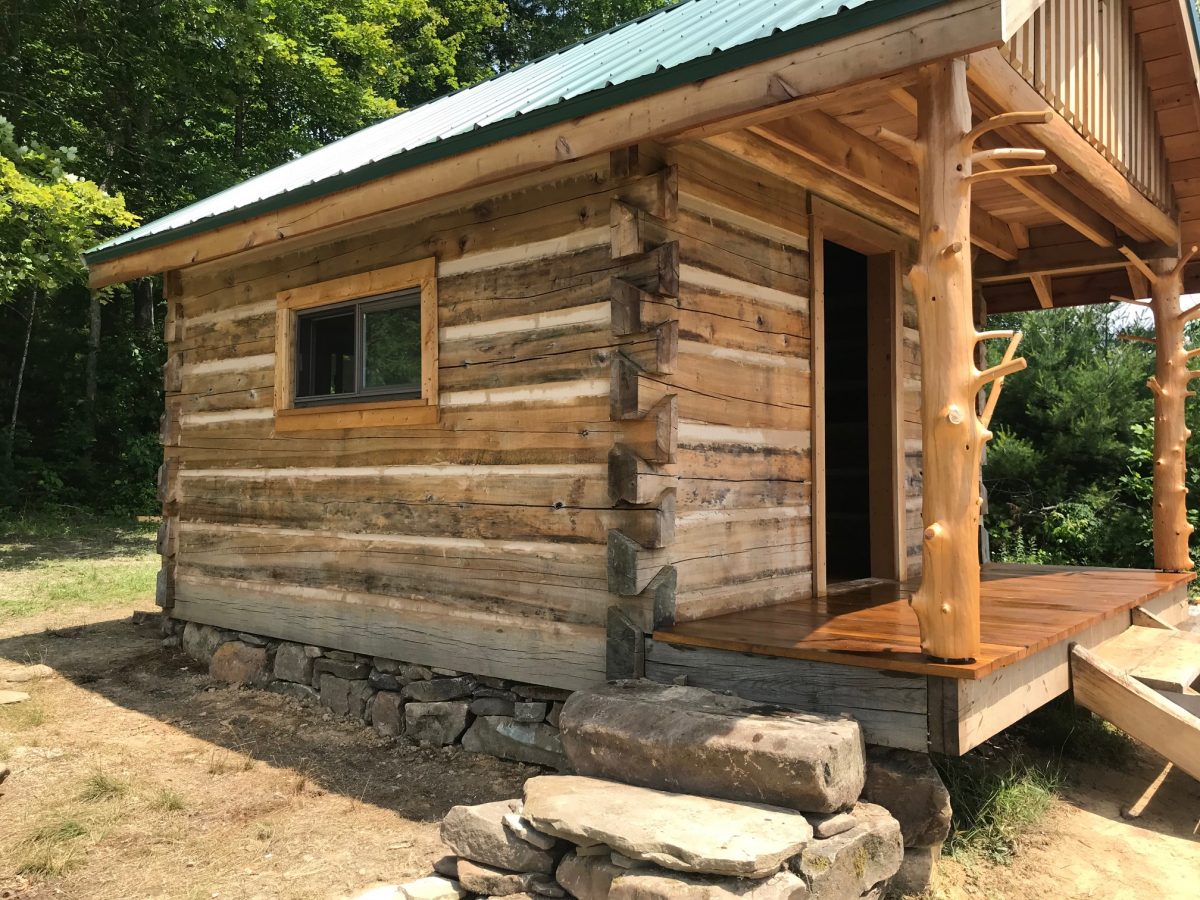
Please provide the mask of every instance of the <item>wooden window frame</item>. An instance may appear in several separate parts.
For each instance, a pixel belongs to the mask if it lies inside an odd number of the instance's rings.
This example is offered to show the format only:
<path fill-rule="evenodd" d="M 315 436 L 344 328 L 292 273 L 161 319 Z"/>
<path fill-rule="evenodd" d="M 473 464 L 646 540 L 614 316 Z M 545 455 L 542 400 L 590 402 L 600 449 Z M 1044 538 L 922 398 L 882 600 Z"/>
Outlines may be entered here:
<path fill-rule="evenodd" d="M 878 314 L 868 318 L 868 353 L 874 364 L 870 376 L 873 384 L 887 389 L 870 393 L 869 422 L 886 422 L 886 428 L 869 427 L 871 480 L 887 484 L 892 489 L 871 491 L 871 577 L 903 582 L 907 577 L 904 414 L 902 263 L 912 254 L 912 242 L 903 235 L 815 195 L 810 195 L 810 310 L 812 411 L 812 550 L 814 595 L 825 596 L 828 592 L 825 540 L 826 509 L 825 466 L 824 354 L 824 243 L 827 239 L 864 255 L 868 258 L 868 309 Z"/>
<path fill-rule="evenodd" d="M 436 259 L 431 258 L 295 288 L 277 294 L 275 358 L 274 424 L 276 432 L 283 432 L 370 427 L 390 427 L 434 424 L 439 420 L 438 397 L 438 325 Z M 297 321 L 299 312 L 409 289 L 419 289 L 421 326 L 421 396 L 373 401 L 354 401 L 296 406 L 296 387 Z"/>

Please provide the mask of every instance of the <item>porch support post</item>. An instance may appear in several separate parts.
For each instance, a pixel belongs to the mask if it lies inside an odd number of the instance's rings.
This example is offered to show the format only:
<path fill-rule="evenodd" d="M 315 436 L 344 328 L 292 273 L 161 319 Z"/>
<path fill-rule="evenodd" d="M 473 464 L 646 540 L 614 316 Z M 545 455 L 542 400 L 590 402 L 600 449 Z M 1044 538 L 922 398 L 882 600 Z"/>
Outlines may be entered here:
<path fill-rule="evenodd" d="M 1185 313 L 1181 310 L 1184 268 L 1197 251 L 1195 246 L 1181 259 L 1143 261 L 1126 246 L 1121 251 L 1145 277 L 1149 285 L 1149 301 L 1135 301 L 1149 306 L 1154 319 L 1156 354 L 1155 374 L 1147 382 L 1155 400 L 1153 491 L 1153 535 L 1155 568 L 1172 571 L 1189 571 L 1194 567 L 1189 552 L 1189 539 L 1193 529 L 1187 520 L 1186 487 L 1186 445 L 1191 433 L 1186 426 L 1185 415 L 1186 398 L 1194 395 L 1189 386 L 1192 379 L 1200 376 L 1200 372 L 1188 369 L 1188 360 L 1200 354 L 1200 350 L 1187 351 L 1185 343 L 1185 328 L 1188 322 L 1200 316 L 1200 306 Z"/>
<path fill-rule="evenodd" d="M 1028 166 L 973 172 L 973 163 L 1001 159 L 1041 159 L 1043 151 L 1012 149 L 1000 154 L 993 150 L 972 152 L 977 138 L 1004 125 L 1045 123 L 1045 113 L 1010 113 L 985 122 L 973 129 L 965 60 L 957 59 L 921 67 L 918 103 L 918 139 L 914 142 L 884 131 L 879 137 L 907 146 L 919 170 L 920 227 L 918 261 L 908 274 L 917 300 L 922 372 L 923 502 L 924 529 L 922 582 L 911 602 L 920 625 L 922 650 L 930 657 L 967 662 L 978 657 L 980 642 L 980 459 L 1002 378 L 1025 367 L 1025 360 L 1014 357 L 1020 333 L 977 331 L 974 324 L 970 223 L 972 182 L 987 178 L 1050 174 L 1053 166 Z M 976 364 L 977 343 L 1001 336 L 1010 340 L 1002 363 L 982 371 Z M 977 394 L 992 381 L 997 382 L 978 413 Z"/>

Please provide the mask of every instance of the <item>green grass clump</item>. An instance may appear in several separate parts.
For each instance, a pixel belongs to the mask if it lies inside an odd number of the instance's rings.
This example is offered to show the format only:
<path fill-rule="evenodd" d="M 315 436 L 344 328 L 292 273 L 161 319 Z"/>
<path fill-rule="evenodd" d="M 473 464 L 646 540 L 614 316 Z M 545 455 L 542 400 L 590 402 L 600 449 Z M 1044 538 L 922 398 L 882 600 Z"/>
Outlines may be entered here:
<path fill-rule="evenodd" d="M 44 516 L 0 522 L 0 619 L 14 619 L 62 608 L 83 605 L 107 605 L 152 598 L 159 561 L 155 546 L 156 522 L 88 517 Z"/>
<path fill-rule="evenodd" d="M 54 820 L 35 829 L 21 842 L 15 868 L 18 874 L 35 877 L 49 878 L 63 875 L 83 860 L 85 854 L 78 844 L 79 839 L 88 837 L 89 828 L 79 819 L 69 816 L 60 816 Z"/>
<path fill-rule="evenodd" d="M 182 796 L 174 790 L 167 788 L 161 788 L 154 796 L 151 801 L 151 806 L 156 809 L 168 812 L 175 812 L 185 810 L 186 804 Z"/>
<path fill-rule="evenodd" d="M 1036 826 L 1050 809 L 1056 797 L 1061 778 L 1056 766 L 1033 763 L 1017 756 L 1005 764 L 970 754 L 961 758 L 943 758 L 938 760 L 940 773 L 950 793 L 953 812 L 952 832 L 948 844 L 948 851 L 957 858 L 981 858 L 1004 863 L 1011 861 L 1022 836 Z"/>
<path fill-rule="evenodd" d="M 79 799 L 88 802 L 95 802 L 123 796 L 128 791 L 128 786 L 123 782 L 102 772 L 98 771 L 89 776 L 80 792 Z"/>

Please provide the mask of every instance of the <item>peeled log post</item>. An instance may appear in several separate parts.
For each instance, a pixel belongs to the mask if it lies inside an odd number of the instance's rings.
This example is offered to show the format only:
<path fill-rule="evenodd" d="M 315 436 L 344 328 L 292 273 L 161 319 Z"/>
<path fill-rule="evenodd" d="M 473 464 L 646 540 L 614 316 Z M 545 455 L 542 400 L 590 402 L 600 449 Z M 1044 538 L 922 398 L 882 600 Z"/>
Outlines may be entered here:
<path fill-rule="evenodd" d="M 1155 374 L 1147 383 L 1155 398 L 1153 493 L 1153 524 L 1154 564 L 1156 568 L 1171 571 L 1190 571 L 1194 566 L 1189 551 L 1189 541 L 1193 528 L 1187 519 L 1186 447 L 1190 432 L 1185 426 L 1186 399 L 1190 394 L 1190 381 L 1200 373 L 1187 368 L 1190 358 L 1198 354 L 1186 350 L 1185 331 L 1187 323 L 1200 315 L 1196 308 L 1184 313 L 1181 309 L 1184 268 L 1196 251 L 1195 247 L 1179 261 L 1161 260 L 1143 261 L 1127 248 L 1121 250 L 1145 277 L 1150 289 L 1149 305 L 1154 319 L 1156 354 Z"/>
<path fill-rule="evenodd" d="M 1181 310 L 1182 270 L 1176 272 L 1160 259 L 1150 264 L 1157 277 L 1151 283 L 1151 305 L 1157 338 L 1155 383 L 1151 387 L 1155 396 L 1154 466 L 1153 489 L 1153 537 L 1156 568 L 1175 571 L 1189 571 L 1194 567 L 1189 552 L 1189 538 L 1193 529 L 1187 520 L 1186 446 L 1189 435 L 1185 419 L 1185 405 L 1190 377 Z"/>
<path fill-rule="evenodd" d="M 978 137 L 998 127 L 1045 122 L 1045 113 L 1008 113 L 973 128 L 964 60 L 958 59 L 921 67 L 918 107 L 918 137 L 915 143 L 883 131 L 879 136 L 907 147 L 917 163 L 920 179 L 920 235 L 918 261 L 909 274 L 917 302 L 922 374 L 923 502 L 924 529 L 922 582 L 911 602 L 920 626 L 922 650 L 931 657 L 964 663 L 978 657 L 980 646 L 979 476 L 982 448 L 991 435 L 987 427 L 1003 375 L 1023 369 L 1026 361 L 1013 357 L 1020 337 L 1009 332 L 977 334 L 973 318 L 970 219 L 972 181 L 987 177 L 1013 178 L 1053 172 L 1053 166 L 1028 166 L 973 173 L 973 144 Z M 982 340 L 1002 336 L 1011 338 L 1004 362 L 983 372 L 975 364 L 975 346 Z M 996 380 L 981 417 L 975 410 L 978 392 Z M 1008 158 L 1041 159 L 1042 151 L 1017 149 Z M 987 150 L 979 159 L 996 155 Z"/>

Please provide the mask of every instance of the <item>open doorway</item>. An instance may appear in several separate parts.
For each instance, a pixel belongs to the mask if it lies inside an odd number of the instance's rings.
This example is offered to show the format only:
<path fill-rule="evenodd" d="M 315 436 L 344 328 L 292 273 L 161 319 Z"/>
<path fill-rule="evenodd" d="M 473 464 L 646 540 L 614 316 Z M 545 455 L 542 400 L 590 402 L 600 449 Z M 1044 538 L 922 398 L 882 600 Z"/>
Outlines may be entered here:
<path fill-rule="evenodd" d="M 869 578 L 903 581 L 907 576 L 902 284 L 899 267 L 911 250 L 903 238 L 856 214 L 814 197 L 812 201 L 812 251 L 813 495 L 813 578 L 815 594 L 823 595 L 831 585 Z"/>
<path fill-rule="evenodd" d="M 819 337 L 825 348 L 824 408 L 825 412 L 825 536 L 827 580 L 829 584 L 871 577 L 871 496 L 869 424 L 868 257 L 827 239 L 824 244 L 824 333 Z"/>

